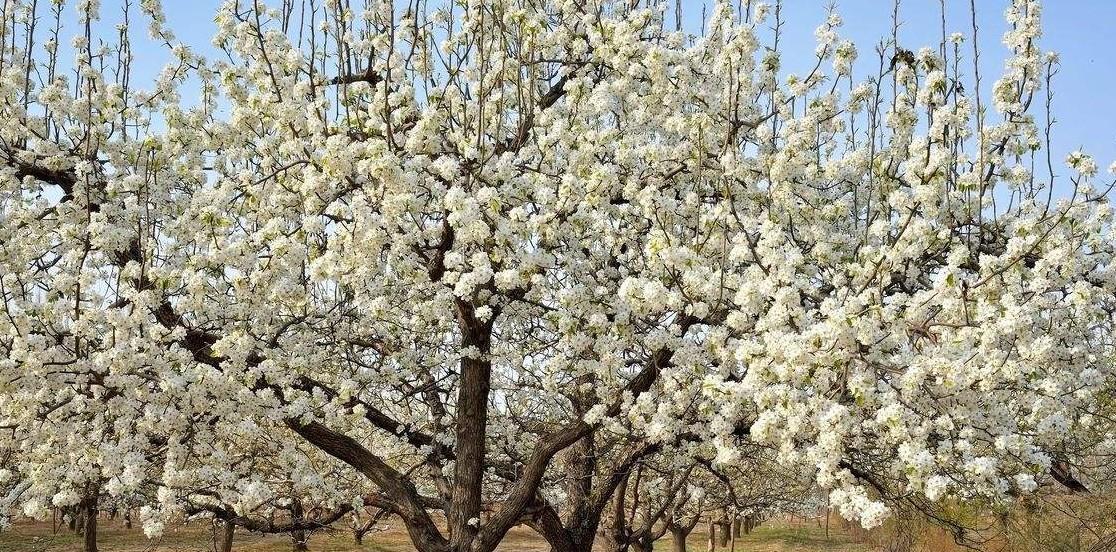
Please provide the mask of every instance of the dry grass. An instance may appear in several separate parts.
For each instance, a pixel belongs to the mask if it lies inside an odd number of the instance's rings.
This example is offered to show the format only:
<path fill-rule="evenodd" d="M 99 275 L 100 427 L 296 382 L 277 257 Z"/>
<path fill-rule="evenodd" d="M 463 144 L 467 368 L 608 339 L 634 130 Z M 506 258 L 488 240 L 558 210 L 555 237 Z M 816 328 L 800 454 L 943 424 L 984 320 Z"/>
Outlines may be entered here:
<path fill-rule="evenodd" d="M 1116 495 L 1096 495 L 1078 497 L 1053 495 L 1034 498 L 1002 515 L 997 515 L 981 505 L 943 505 L 942 515 L 983 529 L 973 536 L 979 539 L 978 549 L 990 552 L 1047 552 L 1051 550 L 1116 551 Z M 776 519 L 763 524 L 751 534 L 740 537 L 732 548 L 720 548 L 716 551 L 764 552 L 968 552 L 973 549 L 958 546 L 949 532 L 921 517 L 896 515 L 882 527 L 867 532 L 834 516 L 830 520 L 830 535 L 815 521 Z M 196 522 L 170 528 L 161 538 L 148 540 L 138 528 L 125 529 L 120 521 L 101 518 L 99 525 L 99 541 L 102 552 L 212 552 L 214 548 L 213 530 L 208 523 Z M 315 532 L 308 543 L 312 552 L 414 552 L 406 533 L 399 525 L 387 525 L 380 531 L 367 535 L 362 545 L 355 544 L 349 531 L 339 523 L 337 530 Z M 79 552 L 81 547 L 80 538 L 63 527 L 53 532 L 51 524 L 23 521 L 0 533 L 0 552 Z M 234 552 L 286 552 L 293 549 L 289 535 L 256 535 L 238 531 L 234 545 Z M 549 548 L 532 530 L 520 527 L 510 532 L 498 550 L 502 552 L 547 552 Z M 691 552 L 706 552 L 707 536 L 702 527 L 689 537 L 688 548 Z M 669 537 L 656 543 L 656 551 L 673 551 Z"/>
<path fill-rule="evenodd" d="M 733 550 L 741 552 L 809 552 L 822 551 L 845 552 L 866 552 L 873 549 L 866 545 L 855 541 L 850 535 L 833 526 L 827 538 L 824 529 L 813 523 L 794 523 L 778 520 L 762 525 L 750 534 L 741 536 L 737 541 Z M 707 547 L 707 532 L 698 530 L 687 539 L 688 550 L 692 552 L 704 552 Z M 672 550 L 669 538 L 656 542 L 656 551 L 668 551 Z M 731 550 L 727 548 L 719 550 Z"/>
<path fill-rule="evenodd" d="M 734 550 L 742 552 L 813 552 L 818 551 L 865 552 L 872 549 L 866 545 L 857 543 L 845 532 L 834 526 L 827 540 L 823 529 L 813 524 L 774 521 L 737 540 Z M 139 529 L 125 529 L 120 522 L 101 520 L 98 541 L 103 552 L 202 552 L 214 550 L 213 534 L 208 524 L 194 523 L 170 529 L 159 539 L 147 540 Z M 81 550 L 80 538 L 62 527 L 54 534 L 49 523 L 18 522 L 11 528 L 0 534 L 0 552 L 76 552 Z M 343 529 L 315 533 L 309 542 L 312 552 L 414 552 L 406 534 L 400 527 L 390 527 L 383 531 L 366 536 L 363 545 L 355 545 L 349 532 Z M 248 535 L 241 531 L 236 535 L 234 552 L 286 552 L 292 549 L 290 537 L 283 535 Z M 545 552 L 549 547 L 533 532 L 523 527 L 511 531 L 498 550 L 502 552 Z M 691 551 L 705 552 L 707 535 L 699 529 L 687 540 Z M 656 550 L 672 550 L 669 538 L 657 543 Z"/>

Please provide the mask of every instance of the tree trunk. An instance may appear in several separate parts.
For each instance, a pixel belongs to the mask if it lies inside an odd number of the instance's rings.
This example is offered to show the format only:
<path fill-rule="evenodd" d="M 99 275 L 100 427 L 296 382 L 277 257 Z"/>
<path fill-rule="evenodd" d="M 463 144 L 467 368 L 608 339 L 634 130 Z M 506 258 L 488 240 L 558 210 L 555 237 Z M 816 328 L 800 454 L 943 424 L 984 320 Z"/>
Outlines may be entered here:
<path fill-rule="evenodd" d="M 304 552 L 309 550 L 307 542 L 309 536 L 307 531 L 303 530 L 296 530 L 290 532 L 293 542 L 293 550 L 297 552 Z M 301 521 L 305 515 L 300 501 L 296 499 L 292 501 L 291 512 L 292 521 Z"/>
<path fill-rule="evenodd" d="M 594 461 L 595 457 L 593 434 L 589 434 L 575 443 L 565 451 L 563 457 L 566 474 L 566 482 L 565 487 L 567 500 L 566 504 L 573 506 L 584 504 L 592 490 Z M 576 521 L 575 515 L 579 513 L 577 507 L 569 507 L 563 521 L 568 527 Z M 578 412 L 579 416 L 585 414 Z"/>
<path fill-rule="evenodd" d="M 733 516 L 728 528 L 730 535 L 730 551 L 735 552 L 736 542 L 740 535 L 740 522 L 739 517 Z"/>
<path fill-rule="evenodd" d="M 462 347 L 475 347 L 480 354 L 480 358 L 462 358 L 460 364 L 460 378 L 457 402 L 454 478 L 449 511 L 447 515 L 450 549 L 456 551 L 468 550 L 477 535 L 481 512 L 481 488 L 484 477 L 488 402 L 491 386 L 491 362 L 486 358 L 490 348 L 491 328 L 490 323 L 477 320 L 473 306 L 468 301 L 458 300 L 456 306 L 458 323 L 462 333 Z"/>
<path fill-rule="evenodd" d="M 124 526 L 127 530 L 132 528 L 132 524 L 131 509 L 129 508 L 125 510 L 123 517 L 124 522 Z"/>
<path fill-rule="evenodd" d="M 88 499 L 83 500 L 82 504 L 83 508 L 82 517 L 84 519 L 83 536 L 83 552 L 98 552 L 97 539 L 98 495 L 95 490 Z"/>
<path fill-rule="evenodd" d="M 723 548 L 729 546 L 730 530 L 730 524 L 726 519 L 720 523 L 720 530 L 718 536 L 718 542 L 719 546 Z"/>
<path fill-rule="evenodd" d="M 232 552 L 234 536 L 236 525 L 229 521 L 224 521 L 222 524 L 222 539 L 220 543 L 220 552 Z"/>
<path fill-rule="evenodd" d="M 610 517 L 607 529 L 604 534 L 605 538 L 604 546 L 606 551 L 611 552 L 621 550 L 624 531 L 627 523 L 625 519 L 625 501 L 630 475 L 625 475 L 621 478 L 613 495 Z"/>
<path fill-rule="evenodd" d="M 717 526 L 716 522 L 711 518 L 708 525 L 708 544 L 707 551 L 711 552 L 715 551 L 716 547 L 717 530 Z"/>
<path fill-rule="evenodd" d="M 672 548 L 673 552 L 687 552 L 687 544 L 688 532 L 681 527 L 671 527 L 670 531 L 672 538 Z"/>

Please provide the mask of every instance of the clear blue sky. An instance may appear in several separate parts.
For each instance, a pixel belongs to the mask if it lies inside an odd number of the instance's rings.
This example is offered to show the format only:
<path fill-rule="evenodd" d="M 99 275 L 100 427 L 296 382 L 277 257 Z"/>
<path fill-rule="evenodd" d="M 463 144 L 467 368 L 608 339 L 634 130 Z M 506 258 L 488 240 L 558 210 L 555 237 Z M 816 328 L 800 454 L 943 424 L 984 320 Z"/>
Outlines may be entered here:
<path fill-rule="evenodd" d="M 1055 79 L 1053 109 L 1057 121 L 1052 142 L 1058 170 L 1067 152 L 1080 148 L 1094 155 L 1103 171 L 1116 157 L 1116 0 L 1044 0 L 1043 5 L 1044 34 L 1039 47 L 1060 53 L 1061 69 Z M 857 44 L 860 57 L 856 67 L 866 71 L 873 70 L 877 61 L 872 45 L 891 33 L 891 2 L 887 0 L 837 0 L 837 7 L 845 22 L 842 34 Z M 987 98 L 992 84 L 1000 75 L 1007 52 L 1000 39 L 1008 27 L 1003 17 L 1010 0 L 976 0 L 982 79 L 983 97 Z M 788 58 L 798 58 L 797 63 L 786 62 L 787 70 L 805 73 L 813 50 L 813 30 L 824 16 L 827 0 L 784 0 L 784 15 L 788 22 L 785 28 Z M 916 51 L 923 46 L 936 47 L 942 37 L 939 0 L 903 0 L 900 11 L 899 43 L 908 49 Z M 972 25 L 968 0 L 946 0 L 947 32 L 963 32 L 968 38 Z M 971 55 L 971 42 L 964 45 L 966 55 Z"/>
<path fill-rule="evenodd" d="M 1102 170 L 1116 158 L 1116 5 L 1116 0 L 1045 0 L 1043 16 L 1045 31 L 1041 48 L 1061 54 L 1061 70 L 1056 79 L 1054 106 L 1057 122 L 1054 134 L 1054 155 L 1059 164 L 1068 152 L 1080 147 L 1093 154 Z M 891 2 L 887 0 L 838 0 L 837 6 L 845 21 L 842 34 L 856 43 L 861 56 L 856 66 L 865 72 L 874 67 L 874 46 L 880 38 L 890 35 Z M 814 46 L 813 30 L 823 19 L 828 0 L 784 0 L 784 71 L 801 73 L 808 71 Z M 214 29 L 213 16 L 220 0 L 164 0 L 168 23 L 180 39 L 202 52 L 212 52 L 209 41 Z M 1000 39 L 1007 27 L 1002 15 L 1010 0 L 977 0 L 984 96 L 1000 72 L 1006 51 Z M 939 0 L 903 0 L 900 13 L 900 43 L 909 50 L 937 45 L 941 35 Z M 969 0 L 947 0 L 947 32 L 970 34 Z M 137 76 L 153 75 L 167 59 L 165 52 L 157 47 L 138 47 Z M 710 3 L 702 0 L 683 0 L 687 28 L 699 28 L 703 6 Z M 109 31 L 118 20 L 121 0 L 104 0 L 102 10 L 103 28 Z"/>

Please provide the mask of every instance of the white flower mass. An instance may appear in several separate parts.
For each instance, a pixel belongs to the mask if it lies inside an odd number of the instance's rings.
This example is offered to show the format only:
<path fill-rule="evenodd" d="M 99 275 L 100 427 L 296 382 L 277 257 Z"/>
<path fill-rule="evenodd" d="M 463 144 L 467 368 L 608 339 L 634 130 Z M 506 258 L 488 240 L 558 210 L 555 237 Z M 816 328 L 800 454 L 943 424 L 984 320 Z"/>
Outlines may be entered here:
<path fill-rule="evenodd" d="M 22 38 L 4 41 L 0 85 L 0 514 L 49 519 L 52 508 L 77 507 L 93 496 L 133 506 L 147 535 L 158 536 L 182 518 L 206 515 L 263 528 L 269 510 L 349 513 L 374 504 L 402 520 L 419 551 L 487 552 L 527 513 L 607 503 L 619 481 L 600 475 L 592 492 L 580 492 L 563 471 L 592 452 L 623 470 L 653 456 L 676 472 L 761 465 L 823 492 L 836 512 L 869 528 L 885 522 L 896 500 L 1006 500 L 1087 477 L 1080 459 L 1112 455 L 1113 327 L 1116 291 L 1112 213 L 1096 160 L 1081 150 L 1048 164 L 1044 106 L 1057 60 L 1041 51 L 1038 1 L 1011 1 L 1007 66 L 982 99 L 971 84 L 971 35 L 943 35 L 941 47 L 887 51 L 878 75 L 862 76 L 874 49 L 844 40 L 835 11 L 817 29 L 814 71 L 788 76 L 769 36 L 779 5 L 714 3 L 699 35 L 675 30 L 672 11 L 619 0 L 469 1 L 422 13 L 385 3 L 320 2 L 315 28 L 298 33 L 298 16 L 274 4 L 227 0 L 216 14 L 215 57 L 178 44 L 157 0 L 143 0 L 131 20 L 168 48 L 172 61 L 151 83 L 134 83 L 114 61 L 128 33 L 98 1 L 78 0 L 80 21 L 50 39 L 53 8 L 39 5 L 42 27 L 28 40 L 32 0 L 5 3 L 5 28 Z M 699 502 L 712 499 L 663 478 L 657 491 Z M 543 534 L 558 550 L 580 550 L 579 532 Z M 104 39 L 86 40 L 86 24 L 115 29 Z"/>

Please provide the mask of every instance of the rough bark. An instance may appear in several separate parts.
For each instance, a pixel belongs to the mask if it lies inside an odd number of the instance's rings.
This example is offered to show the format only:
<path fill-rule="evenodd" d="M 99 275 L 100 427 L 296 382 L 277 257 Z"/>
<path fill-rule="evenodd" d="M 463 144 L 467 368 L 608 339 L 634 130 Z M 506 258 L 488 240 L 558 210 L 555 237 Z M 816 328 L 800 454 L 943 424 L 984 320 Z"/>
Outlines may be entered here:
<path fill-rule="evenodd" d="M 625 540 L 625 535 L 624 533 L 627 523 L 625 516 L 625 501 L 629 480 L 629 476 L 625 475 L 616 490 L 615 495 L 611 525 L 609 529 L 610 541 L 612 544 L 612 550 L 620 550 Z"/>
<path fill-rule="evenodd" d="M 588 547 L 582 545 L 572 537 L 571 532 L 567 531 L 554 508 L 544 501 L 540 500 L 537 504 L 532 505 L 532 510 L 529 516 L 523 522 L 540 534 L 551 547 L 550 552 L 579 552 L 592 549 L 592 536 L 588 540 Z"/>
<path fill-rule="evenodd" d="M 673 552 L 687 552 L 687 539 L 690 533 L 682 527 L 678 526 L 671 526 L 670 531 L 672 539 L 672 548 Z"/>
<path fill-rule="evenodd" d="M 579 524 L 585 514 L 583 510 L 587 505 L 593 485 L 593 474 L 595 466 L 594 435 L 590 434 L 573 444 L 565 451 L 564 465 L 566 473 L 566 506 L 563 521 L 567 527 L 573 527 Z M 578 418 L 583 417 L 584 413 L 579 407 L 577 412 Z"/>
<path fill-rule="evenodd" d="M 220 548 L 219 547 L 220 552 L 232 552 L 234 535 L 236 526 L 235 524 L 229 521 L 222 521 L 221 526 L 222 531 L 221 540 L 219 544 Z"/>
<path fill-rule="evenodd" d="M 309 534 L 307 530 L 300 528 L 291 531 L 290 533 L 293 543 L 293 549 L 297 552 L 309 551 L 308 544 Z M 300 500 L 293 500 L 291 506 L 291 511 L 292 521 L 304 520 L 304 511 Z"/>
<path fill-rule="evenodd" d="M 83 534 L 83 552 L 98 552 L 97 539 L 98 497 L 98 493 L 94 492 L 82 502 L 82 517 L 84 521 Z"/>
<path fill-rule="evenodd" d="M 481 491 L 485 466 L 485 453 L 489 395 L 491 386 L 491 364 L 487 357 L 489 350 L 491 326 L 476 319 L 473 305 L 460 299 L 457 303 L 457 314 L 459 326 L 462 332 L 462 347 L 475 349 L 478 353 L 477 358 L 466 357 L 461 359 L 457 407 L 454 477 L 451 500 L 451 507 L 447 515 L 450 549 L 456 551 L 464 551 L 471 547 L 479 530 L 481 507 Z"/>
<path fill-rule="evenodd" d="M 653 539 L 649 536 L 646 535 L 636 539 L 632 542 L 632 549 L 638 552 L 653 552 L 654 546 Z"/>

